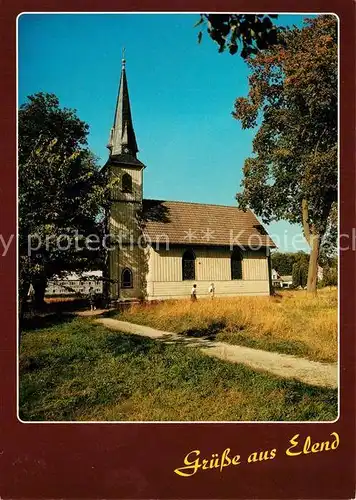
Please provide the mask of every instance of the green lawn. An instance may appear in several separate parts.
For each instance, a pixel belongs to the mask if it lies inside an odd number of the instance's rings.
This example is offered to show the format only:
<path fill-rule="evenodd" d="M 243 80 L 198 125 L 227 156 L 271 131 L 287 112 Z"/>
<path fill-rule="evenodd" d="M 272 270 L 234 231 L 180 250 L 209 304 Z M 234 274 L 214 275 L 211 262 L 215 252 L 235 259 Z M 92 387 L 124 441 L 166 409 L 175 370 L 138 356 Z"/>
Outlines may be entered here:
<path fill-rule="evenodd" d="M 20 357 L 20 416 L 22 420 L 107 420 L 169 420 L 183 421 L 210 420 L 232 421 L 247 420 L 273 420 L 277 421 L 300 420 L 334 420 L 337 415 L 337 390 L 310 387 L 296 381 L 289 381 L 263 373 L 256 372 L 241 365 L 232 364 L 205 356 L 195 349 L 177 345 L 170 345 L 132 335 L 113 332 L 86 319 L 68 319 L 67 321 L 23 332 Z"/>

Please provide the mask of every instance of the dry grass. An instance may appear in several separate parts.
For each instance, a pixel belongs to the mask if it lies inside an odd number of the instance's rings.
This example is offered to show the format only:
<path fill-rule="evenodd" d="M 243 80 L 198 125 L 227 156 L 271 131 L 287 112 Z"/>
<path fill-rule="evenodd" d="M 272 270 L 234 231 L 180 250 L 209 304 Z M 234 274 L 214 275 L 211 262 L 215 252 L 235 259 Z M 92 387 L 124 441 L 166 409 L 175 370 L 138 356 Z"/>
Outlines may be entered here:
<path fill-rule="evenodd" d="M 165 301 L 154 305 L 137 305 L 119 315 L 120 319 L 136 323 L 149 325 L 160 329 L 188 335 L 202 336 L 207 335 L 226 342 L 297 355 L 320 361 L 337 361 L 337 288 L 326 288 L 318 291 L 317 297 L 311 296 L 304 291 L 284 291 L 274 297 L 245 297 L 202 299 L 193 304 L 190 300 Z"/>

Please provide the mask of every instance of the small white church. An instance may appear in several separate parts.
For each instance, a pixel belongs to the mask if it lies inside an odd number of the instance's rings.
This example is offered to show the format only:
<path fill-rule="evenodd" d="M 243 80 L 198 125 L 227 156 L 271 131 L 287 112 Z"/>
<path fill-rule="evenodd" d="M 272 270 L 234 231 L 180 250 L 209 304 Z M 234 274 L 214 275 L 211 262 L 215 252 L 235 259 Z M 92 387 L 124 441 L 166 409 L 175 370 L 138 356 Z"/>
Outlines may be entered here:
<path fill-rule="evenodd" d="M 132 119 L 125 65 L 123 58 L 121 76 L 115 114 L 108 145 L 109 158 L 104 167 L 111 185 L 111 207 L 107 215 L 109 231 L 115 241 L 109 256 L 110 299 L 114 301 L 134 299 L 157 300 L 189 297 L 192 286 L 196 284 L 198 298 L 208 296 L 209 285 L 214 282 L 215 296 L 266 295 L 271 293 L 270 249 L 276 246 L 250 209 L 245 212 L 233 206 L 225 206 L 189 202 L 145 199 L 143 189 L 143 174 L 146 166 L 137 158 L 138 148 Z"/>

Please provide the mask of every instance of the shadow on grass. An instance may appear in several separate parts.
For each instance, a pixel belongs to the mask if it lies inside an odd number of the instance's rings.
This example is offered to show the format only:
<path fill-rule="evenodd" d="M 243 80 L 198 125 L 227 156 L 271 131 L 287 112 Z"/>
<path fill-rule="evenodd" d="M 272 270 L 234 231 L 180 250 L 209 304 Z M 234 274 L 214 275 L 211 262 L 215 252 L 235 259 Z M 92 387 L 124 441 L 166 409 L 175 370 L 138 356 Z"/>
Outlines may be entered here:
<path fill-rule="evenodd" d="M 163 344 L 174 344 L 182 346 L 186 346 L 199 348 L 206 347 L 213 347 L 215 344 L 213 338 L 201 337 L 188 337 L 183 334 L 173 334 L 171 335 L 164 335 L 164 337 L 157 338 L 157 341 Z"/>
<path fill-rule="evenodd" d="M 180 335 L 183 335 L 189 337 L 199 338 L 203 338 L 207 340 L 215 340 L 218 333 L 226 327 L 226 323 L 222 321 L 217 322 L 213 322 L 206 328 L 194 329 L 188 329 L 181 332 L 180 331 Z"/>
<path fill-rule="evenodd" d="M 223 331 L 226 327 L 226 322 L 222 321 L 217 321 L 204 328 L 191 328 L 185 329 L 177 333 L 172 332 L 172 335 L 165 335 L 156 339 L 164 343 L 186 345 L 200 347 L 210 347 L 214 346 L 214 341 L 218 340 L 233 345 L 247 347 L 267 351 L 307 358 L 310 354 L 310 350 L 307 344 L 298 340 L 274 339 L 271 334 L 266 334 L 260 338 L 252 338 L 241 326 L 238 331 L 229 333 Z M 120 319 L 117 310 L 111 310 L 102 314 L 101 317 Z M 330 361 L 326 359 L 321 361 Z M 196 338 L 196 343 L 193 342 Z"/>
<path fill-rule="evenodd" d="M 115 308 L 115 309 L 106 310 L 106 311 L 101 314 L 102 319 L 103 318 L 107 318 L 120 319 L 119 314 L 119 310 Z"/>
<path fill-rule="evenodd" d="M 75 319 L 75 315 L 71 313 L 64 314 L 59 312 L 52 313 L 44 314 L 39 314 L 28 317 L 23 318 L 20 325 L 20 329 L 23 331 L 37 330 L 42 329 L 46 329 L 58 325 L 71 322 Z"/>

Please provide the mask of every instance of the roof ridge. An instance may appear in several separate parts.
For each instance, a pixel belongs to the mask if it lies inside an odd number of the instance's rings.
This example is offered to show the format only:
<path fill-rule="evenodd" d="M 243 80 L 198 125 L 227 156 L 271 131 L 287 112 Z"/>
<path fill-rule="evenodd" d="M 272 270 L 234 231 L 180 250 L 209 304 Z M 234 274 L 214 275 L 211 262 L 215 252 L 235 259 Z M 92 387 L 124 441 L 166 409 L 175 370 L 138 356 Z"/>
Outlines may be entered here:
<path fill-rule="evenodd" d="M 241 211 L 243 211 L 242 209 L 237 206 L 233 205 L 225 205 L 208 203 L 192 202 L 188 201 L 176 200 L 158 199 L 144 198 L 143 201 L 155 201 L 163 203 L 172 203 L 189 204 L 196 205 L 213 206 L 225 208 L 235 208 Z M 251 212 L 251 210 L 247 208 L 246 212 Z"/>

